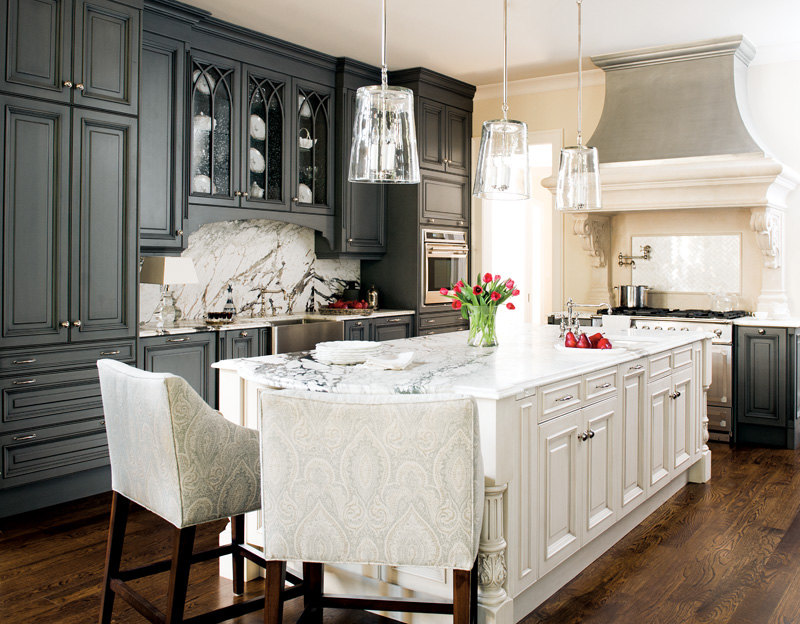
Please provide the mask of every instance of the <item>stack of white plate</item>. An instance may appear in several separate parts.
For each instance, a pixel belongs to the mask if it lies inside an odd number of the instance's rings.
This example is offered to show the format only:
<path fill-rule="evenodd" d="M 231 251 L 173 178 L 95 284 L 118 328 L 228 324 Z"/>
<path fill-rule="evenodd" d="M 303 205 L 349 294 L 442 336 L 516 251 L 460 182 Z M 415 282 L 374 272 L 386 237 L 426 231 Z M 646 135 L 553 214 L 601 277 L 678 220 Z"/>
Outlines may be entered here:
<path fill-rule="evenodd" d="M 381 350 L 382 346 L 380 343 L 365 341 L 331 341 L 318 343 L 315 349 L 314 358 L 318 361 L 328 364 L 346 365 L 364 363 L 368 357 L 373 356 Z"/>

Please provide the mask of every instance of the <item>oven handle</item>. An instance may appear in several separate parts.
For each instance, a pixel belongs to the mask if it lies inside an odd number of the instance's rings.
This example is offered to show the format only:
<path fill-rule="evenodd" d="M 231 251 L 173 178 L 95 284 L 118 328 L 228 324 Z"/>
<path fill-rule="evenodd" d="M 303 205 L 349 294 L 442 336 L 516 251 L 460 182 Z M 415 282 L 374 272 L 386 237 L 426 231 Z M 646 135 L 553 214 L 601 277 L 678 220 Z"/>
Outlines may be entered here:
<path fill-rule="evenodd" d="M 457 252 L 461 251 L 466 252 L 469 250 L 468 246 L 466 244 L 448 245 L 426 244 L 426 250 L 431 251 L 436 251 Z"/>
<path fill-rule="evenodd" d="M 468 251 L 460 251 L 430 250 L 426 250 L 426 257 L 430 258 L 433 257 L 456 258 L 464 258 L 468 257 Z"/>

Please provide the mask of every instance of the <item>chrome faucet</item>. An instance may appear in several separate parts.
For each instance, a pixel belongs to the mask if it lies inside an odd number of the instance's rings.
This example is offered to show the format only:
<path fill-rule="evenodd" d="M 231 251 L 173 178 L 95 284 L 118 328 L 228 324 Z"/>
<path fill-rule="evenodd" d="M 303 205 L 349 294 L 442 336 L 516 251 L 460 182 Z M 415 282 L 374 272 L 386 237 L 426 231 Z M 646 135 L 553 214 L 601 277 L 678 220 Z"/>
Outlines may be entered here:
<path fill-rule="evenodd" d="M 261 317 L 267 317 L 266 311 L 267 307 L 266 302 L 266 295 L 271 294 L 281 294 L 286 302 L 288 297 L 286 291 L 282 288 L 278 290 L 263 288 L 259 288 L 261 303 Z M 272 316 L 277 316 L 277 310 L 273 302 L 272 298 L 269 298 L 269 302 Z"/>
<path fill-rule="evenodd" d="M 562 312 L 560 324 L 560 339 L 565 336 L 566 331 L 571 331 L 577 338 L 582 332 L 577 314 L 573 308 L 592 308 L 597 309 L 606 308 L 610 310 L 611 306 L 607 303 L 593 304 L 575 303 L 571 297 L 566 301 L 567 313 Z"/>

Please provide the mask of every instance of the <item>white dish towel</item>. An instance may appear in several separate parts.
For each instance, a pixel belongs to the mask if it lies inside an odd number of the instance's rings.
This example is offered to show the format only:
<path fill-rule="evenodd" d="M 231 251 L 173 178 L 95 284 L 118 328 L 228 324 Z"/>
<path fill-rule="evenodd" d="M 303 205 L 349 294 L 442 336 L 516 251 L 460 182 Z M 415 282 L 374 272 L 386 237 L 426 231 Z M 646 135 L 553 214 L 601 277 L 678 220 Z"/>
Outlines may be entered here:
<path fill-rule="evenodd" d="M 362 366 L 373 369 L 392 370 L 402 370 L 408 367 L 414 359 L 414 352 L 403 352 L 395 355 L 375 356 L 368 357 Z"/>

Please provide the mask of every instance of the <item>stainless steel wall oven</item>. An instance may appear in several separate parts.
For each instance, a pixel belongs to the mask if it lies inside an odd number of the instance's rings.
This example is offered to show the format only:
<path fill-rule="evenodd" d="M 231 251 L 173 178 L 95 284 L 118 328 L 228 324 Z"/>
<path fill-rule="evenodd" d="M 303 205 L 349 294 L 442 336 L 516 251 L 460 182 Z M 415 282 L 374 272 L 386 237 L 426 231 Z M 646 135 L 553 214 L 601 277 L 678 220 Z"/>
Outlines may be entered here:
<path fill-rule="evenodd" d="M 449 288 L 460 279 L 470 279 L 467 274 L 469 250 L 466 230 L 422 229 L 422 252 L 423 256 L 421 266 L 422 270 L 423 300 L 425 305 L 447 303 L 451 300 L 440 294 L 440 288 Z"/>

